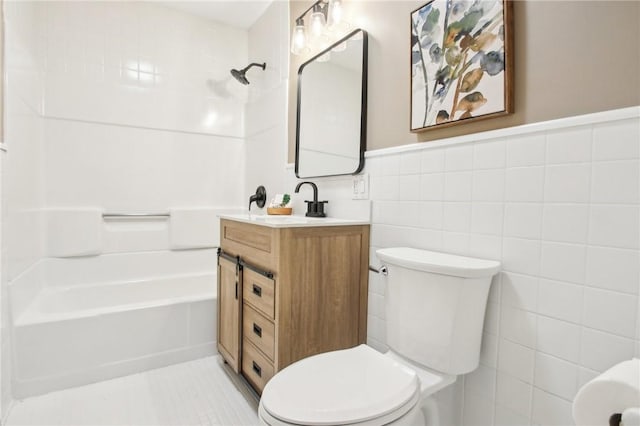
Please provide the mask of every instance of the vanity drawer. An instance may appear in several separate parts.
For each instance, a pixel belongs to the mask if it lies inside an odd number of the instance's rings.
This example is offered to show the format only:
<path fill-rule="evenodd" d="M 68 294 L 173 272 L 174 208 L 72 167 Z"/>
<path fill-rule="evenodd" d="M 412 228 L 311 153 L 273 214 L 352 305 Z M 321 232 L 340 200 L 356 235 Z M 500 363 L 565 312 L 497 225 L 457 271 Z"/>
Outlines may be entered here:
<path fill-rule="evenodd" d="M 243 335 L 250 341 L 270 359 L 274 360 L 275 334 L 275 328 L 273 322 L 266 318 L 248 305 L 245 303 L 243 310 Z"/>
<path fill-rule="evenodd" d="M 274 365 L 265 357 L 260 352 L 251 342 L 244 338 L 243 346 L 242 361 L 242 369 L 245 376 L 257 389 L 261 393 L 265 385 L 274 376 Z"/>
<path fill-rule="evenodd" d="M 248 268 L 244 268 L 243 273 L 243 300 L 248 303 L 257 310 L 262 313 L 270 319 L 274 320 L 274 308 L 275 286 L 274 280 L 268 278 Z"/>

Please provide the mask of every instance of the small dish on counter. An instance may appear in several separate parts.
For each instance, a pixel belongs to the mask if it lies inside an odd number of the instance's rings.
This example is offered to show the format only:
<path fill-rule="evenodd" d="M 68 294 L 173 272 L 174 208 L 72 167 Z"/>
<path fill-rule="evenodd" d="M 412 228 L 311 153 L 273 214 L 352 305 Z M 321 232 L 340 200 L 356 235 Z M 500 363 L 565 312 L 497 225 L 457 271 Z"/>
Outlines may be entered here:
<path fill-rule="evenodd" d="M 268 207 L 267 210 L 268 215 L 291 215 L 292 213 L 292 208 L 290 207 Z"/>

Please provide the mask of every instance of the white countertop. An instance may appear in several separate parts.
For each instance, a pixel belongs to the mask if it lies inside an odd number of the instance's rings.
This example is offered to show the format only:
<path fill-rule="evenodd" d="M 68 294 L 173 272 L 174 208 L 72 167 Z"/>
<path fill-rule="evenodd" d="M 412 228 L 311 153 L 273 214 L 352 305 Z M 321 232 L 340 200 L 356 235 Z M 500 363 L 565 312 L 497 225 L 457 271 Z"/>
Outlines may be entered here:
<path fill-rule="evenodd" d="M 299 227 L 343 226 L 358 225 L 369 225 L 368 221 L 361 220 L 345 219 L 329 217 L 321 218 L 316 218 L 294 215 L 270 215 L 246 213 L 241 213 L 237 214 L 219 214 L 220 218 L 259 225 L 274 228 Z"/>

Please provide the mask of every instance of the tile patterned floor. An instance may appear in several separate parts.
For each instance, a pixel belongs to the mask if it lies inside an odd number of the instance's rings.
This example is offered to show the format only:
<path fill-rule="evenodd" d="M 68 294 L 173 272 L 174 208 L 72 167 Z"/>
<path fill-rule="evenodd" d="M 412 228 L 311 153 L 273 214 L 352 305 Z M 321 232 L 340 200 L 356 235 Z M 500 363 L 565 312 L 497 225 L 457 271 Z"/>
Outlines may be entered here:
<path fill-rule="evenodd" d="M 217 357 L 209 357 L 185 363 L 80 387 L 56 392 L 15 402 L 8 417 L 7 426 L 30 425 L 52 426 L 137 425 L 165 425 L 169 426 L 190 425 L 258 425 L 256 412 L 257 402 L 247 391 L 241 392 L 242 386 L 238 386 L 225 370 Z"/>

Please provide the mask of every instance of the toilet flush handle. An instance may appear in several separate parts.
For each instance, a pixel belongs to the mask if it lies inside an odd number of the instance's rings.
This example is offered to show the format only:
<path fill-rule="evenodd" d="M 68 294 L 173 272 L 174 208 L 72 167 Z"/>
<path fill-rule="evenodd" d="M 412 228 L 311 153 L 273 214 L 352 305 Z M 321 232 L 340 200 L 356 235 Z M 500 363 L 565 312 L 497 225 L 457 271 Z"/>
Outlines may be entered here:
<path fill-rule="evenodd" d="M 388 270 L 386 266 L 382 266 L 378 269 L 370 265 L 369 266 L 369 270 L 373 272 L 387 276 L 388 274 Z"/>

